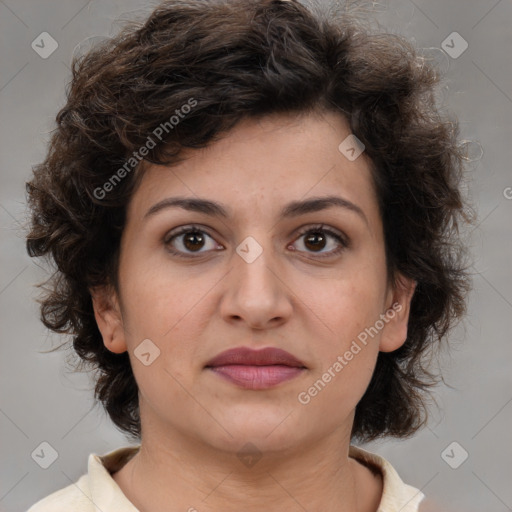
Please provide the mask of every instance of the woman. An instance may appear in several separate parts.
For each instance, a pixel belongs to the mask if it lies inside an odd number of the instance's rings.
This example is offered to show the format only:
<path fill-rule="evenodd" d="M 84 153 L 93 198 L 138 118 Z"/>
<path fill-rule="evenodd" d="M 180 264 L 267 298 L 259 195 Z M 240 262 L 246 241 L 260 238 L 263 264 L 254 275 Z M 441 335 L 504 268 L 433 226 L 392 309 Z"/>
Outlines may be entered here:
<path fill-rule="evenodd" d="M 435 102 L 436 70 L 427 65 L 407 42 L 397 36 L 367 33 L 348 15 L 314 13 L 294 0 L 169 1 L 158 7 L 141 27 L 131 26 L 75 64 L 66 106 L 60 111 L 46 161 L 36 167 L 27 188 L 34 219 L 27 243 L 30 256 L 50 256 L 58 267 L 41 307 L 46 327 L 71 334 L 77 355 L 98 370 L 96 393 L 115 425 L 139 444 L 89 458 L 88 475 L 35 504 L 29 511 L 153 511 L 305 510 L 380 512 L 421 510 L 422 492 L 404 483 L 386 460 L 351 444 L 387 436 L 408 437 L 425 423 L 424 394 L 435 379 L 422 362 L 463 313 L 467 281 L 457 227 L 465 217 L 459 186 L 463 158 L 457 138 L 457 123 L 441 116 Z"/>

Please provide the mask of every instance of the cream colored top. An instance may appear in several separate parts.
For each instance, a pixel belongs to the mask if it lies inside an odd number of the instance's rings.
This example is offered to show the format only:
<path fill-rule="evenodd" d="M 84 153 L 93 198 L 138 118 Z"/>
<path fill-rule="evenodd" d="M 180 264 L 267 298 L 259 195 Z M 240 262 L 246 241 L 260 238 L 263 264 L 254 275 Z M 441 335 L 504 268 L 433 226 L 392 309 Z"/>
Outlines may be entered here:
<path fill-rule="evenodd" d="M 49 495 L 32 506 L 27 512 L 140 512 L 126 497 L 111 475 L 120 469 L 138 451 L 139 446 L 133 447 L 129 446 L 117 449 L 103 456 L 90 453 L 88 461 L 88 473 L 80 477 L 78 481 Z M 420 501 L 424 498 L 423 493 L 415 488 L 404 484 L 395 470 L 388 461 L 381 457 L 357 447 L 351 445 L 349 456 L 367 465 L 375 468 L 383 475 L 383 493 L 379 507 L 377 512 L 417 512 Z"/>

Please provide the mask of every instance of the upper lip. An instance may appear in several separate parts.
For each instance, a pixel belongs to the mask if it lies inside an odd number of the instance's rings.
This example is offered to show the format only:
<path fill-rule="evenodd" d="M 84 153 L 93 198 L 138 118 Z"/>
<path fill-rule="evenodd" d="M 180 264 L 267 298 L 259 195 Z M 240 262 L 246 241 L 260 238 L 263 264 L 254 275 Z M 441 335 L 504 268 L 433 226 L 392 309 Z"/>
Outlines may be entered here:
<path fill-rule="evenodd" d="M 219 354 L 209 361 L 205 366 L 210 367 L 230 365 L 250 365 L 259 366 L 282 365 L 301 368 L 306 366 L 302 362 L 289 353 L 284 350 L 272 347 L 256 350 L 244 347 L 240 347 L 227 350 Z"/>

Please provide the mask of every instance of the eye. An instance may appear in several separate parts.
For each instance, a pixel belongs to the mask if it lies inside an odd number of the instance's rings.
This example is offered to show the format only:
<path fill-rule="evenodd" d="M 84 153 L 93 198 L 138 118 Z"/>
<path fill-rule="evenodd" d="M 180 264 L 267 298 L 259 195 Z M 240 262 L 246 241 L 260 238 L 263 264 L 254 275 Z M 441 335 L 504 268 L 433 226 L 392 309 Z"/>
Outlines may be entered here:
<path fill-rule="evenodd" d="M 197 253 L 199 254 L 213 250 L 217 250 L 218 246 L 210 235 L 203 229 L 198 226 L 191 225 L 193 226 L 185 226 L 169 233 L 165 238 L 164 242 L 170 252 L 179 257 L 194 257 L 193 254 Z M 203 251 L 200 249 L 206 249 Z"/>
<path fill-rule="evenodd" d="M 301 231 L 297 240 L 303 239 L 300 245 L 302 245 L 306 248 L 306 252 L 312 252 L 316 254 L 320 254 L 322 258 L 336 255 L 340 253 L 348 247 L 348 240 L 343 234 L 327 228 L 322 225 L 317 225 L 319 226 L 307 227 Z"/>
<path fill-rule="evenodd" d="M 220 250 L 225 248 L 215 242 L 213 238 L 200 226 L 191 225 L 181 227 L 171 232 L 165 237 L 164 242 L 169 252 L 178 257 L 194 257 L 210 251 Z M 338 254 L 348 247 L 349 244 L 347 238 L 343 234 L 327 228 L 322 225 L 305 227 L 300 233 L 295 243 L 303 238 L 301 244 L 305 247 L 305 251 L 320 255 L 321 258 L 333 256 Z M 298 250 L 290 245 L 293 251 Z M 303 249 L 298 249 L 303 252 Z"/>

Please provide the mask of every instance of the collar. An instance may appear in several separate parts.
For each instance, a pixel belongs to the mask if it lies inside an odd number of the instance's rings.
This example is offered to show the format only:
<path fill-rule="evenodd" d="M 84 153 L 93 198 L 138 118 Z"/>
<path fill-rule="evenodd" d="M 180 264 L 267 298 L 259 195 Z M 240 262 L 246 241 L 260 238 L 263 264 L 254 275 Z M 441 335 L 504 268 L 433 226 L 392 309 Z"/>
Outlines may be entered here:
<path fill-rule="evenodd" d="M 88 476 L 91 501 L 103 512 L 118 510 L 125 512 L 139 512 L 137 508 L 129 501 L 111 475 L 125 465 L 140 449 L 140 445 L 119 448 L 102 456 L 91 454 L 88 461 Z M 390 463 L 382 457 L 355 446 L 350 446 L 349 456 L 376 470 L 381 473 L 383 480 L 383 494 L 379 505 L 378 512 L 388 512 L 400 510 L 402 512 L 417 512 L 419 503 L 425 497 L 421 491 L 404 483 Z"/>

